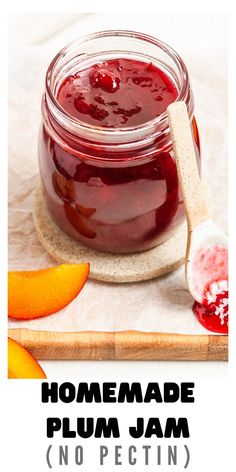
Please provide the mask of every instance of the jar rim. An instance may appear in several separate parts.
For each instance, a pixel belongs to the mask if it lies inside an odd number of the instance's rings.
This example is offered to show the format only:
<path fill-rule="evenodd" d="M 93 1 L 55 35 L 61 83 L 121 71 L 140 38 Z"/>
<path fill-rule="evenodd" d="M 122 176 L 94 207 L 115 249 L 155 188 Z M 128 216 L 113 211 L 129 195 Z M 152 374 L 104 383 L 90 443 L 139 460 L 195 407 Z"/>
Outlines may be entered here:
<path fill-rule="evenodd" d="M 181 86 L 175 101 L 186 100 L 189 90 L 189 77 L 187 69 L 184 62 L 177 52 L 169 45 L 153 36 L 135 31 L 127 30 L 106 30 L 86 35 L 76 39 L 60 50 L 51 62 L 46 73 L 46 100 L 49 107 L 55 109 L 59 119 L 64 120 L 69 124 L 71 128 L 75 128 L 83 133 L 95 133 L 96 137 L 107 138 L 109 139 L 122 136 L 122 142 L 129 142 L 129 138 L 132 133 L 132 141 L 141 134 L 143 136 L 153 132 L 154 129 L 165 130 L 169 127 L 168 124 L 167 111 L 165 111 L 158 116 L 146 122 L 135 126 L 129 127 L 106 128 L 99 126 L 86 123 L 70 115 L 61 105 L 54 94 L 53 87 L 53 74 L 60 59 L 65 57 L 71 50 L 76 48 L 91 40 L 107 37 L 116 36 L 141 40 L 156 46 L 169 56 L 176 64 L 181 75 L 182 81 Z M 189 110 L 190 116 L 193 110 Z"/>

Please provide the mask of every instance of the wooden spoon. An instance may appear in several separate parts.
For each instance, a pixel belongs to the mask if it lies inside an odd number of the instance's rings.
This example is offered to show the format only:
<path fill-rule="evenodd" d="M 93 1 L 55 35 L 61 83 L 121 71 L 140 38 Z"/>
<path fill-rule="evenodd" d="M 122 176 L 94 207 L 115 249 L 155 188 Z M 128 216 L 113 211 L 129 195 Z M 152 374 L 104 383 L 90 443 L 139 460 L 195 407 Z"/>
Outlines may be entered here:
<path fill-rule="evenodd" d="M 184 203 L 188 227 L 188 238 L 185 263 L 186 277 L 190 292 L 196 301 L 203 303 L 204 294 L 207 286 L 214 280 L 227 280 L 227 263 L 225 260 L 227 249 L 227 239 L 225 235 L 212 220 L 209 216 L 199 175 L 189 117 L 185 103 L 180 101 L 173 103 L 168 107 L 167 111 L 174 151 L 174 155 L 177 167 L 180 185 Z"/>

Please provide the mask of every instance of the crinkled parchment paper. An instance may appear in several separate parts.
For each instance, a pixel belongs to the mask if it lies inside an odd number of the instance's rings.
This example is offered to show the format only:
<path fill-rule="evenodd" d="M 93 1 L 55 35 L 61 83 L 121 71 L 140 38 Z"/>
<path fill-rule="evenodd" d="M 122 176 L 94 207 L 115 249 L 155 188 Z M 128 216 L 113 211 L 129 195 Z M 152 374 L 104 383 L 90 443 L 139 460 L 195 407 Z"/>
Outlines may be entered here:
<path fill-rule="evenodd" d="M 43 18 L 41 26 L 36 31 L 24 36 L 21 43 L 11 40 L 10 49 L 9 118 L 9 270 L 44 268 L 54 264 L 38 241 L 34 229 L 32 218 L 32 208 L 35 187 L 38 179 L 37 148 L 37 137 L 40 120 L 40 104 L 46 68 L 51 59 L 60 48 L 72 39 L 85 32 L 114 26 L 109 19 L 93 15 L 72 18 L 68 15 L 64 22 Z M 94 330 L 119 330 L 134 329 L 148 331 L 197 334 L 208 332 L 197 323 L 191 311 L 192 300 L 186 288 L 183 267 L 171 274 L 151 281 L 124 285 L 101 283 L 89 280 L 80 295 L 70 306 L 56 314 L 42 319 L 25 322 L 9 322 L 10 327 L 27 327 L 33 329 L 63 331 Z M 207 196 L 213 217 L 223 230 L 227 230 L 226 212 L 227 196 L 227 81 L 227 59 L 221 48 L 190 51 L 189 45 L 179 51 L 185 59 L 190 73 L 195 99 L 196 114 L 200 131 L 202 146 L 202 177 L 207 184 Z M 147 24 L 140 30 L 149 31 Z M 20 38 L 15 33 L 14 38 Z"/>

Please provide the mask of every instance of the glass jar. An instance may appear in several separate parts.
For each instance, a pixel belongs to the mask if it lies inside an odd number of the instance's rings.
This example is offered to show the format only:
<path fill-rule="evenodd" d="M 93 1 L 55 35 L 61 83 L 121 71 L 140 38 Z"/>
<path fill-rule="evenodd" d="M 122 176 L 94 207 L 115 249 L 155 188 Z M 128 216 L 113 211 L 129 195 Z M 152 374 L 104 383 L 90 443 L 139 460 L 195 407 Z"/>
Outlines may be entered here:
<path fill-rule="evenodd" d="M 75 41 L 60 51 L 50 64 L 46 76 L 46 88 L 42 101 L 42 111 L 43 121 L 39 138 L 39 161 L 42 189 L 50 215 L 57 225 L 66 233 L 76 240 L 98 250 L 116 253 L 130 253 L 146 250 L 160 244 L 172 235 L 184 218 L 184 211 L 173 153 L 166 111 L 146 122 L 130 127 L 108 128 L 87 123 L 69 114 L 58 101 L 58 92 L 63 81 L 78 70 L 110 59 L 129 58 L 154 64 L 170 78 L 177 91 L 176 100 L 183 100 L 187 106 L 192 125 L 193 135 L 196 146 L 196 158 L 199 163 L 199 138 L 194 113 L 193 99 L 186 67 L 179 55 L 170 47 L 153 37 L 136 32 L 124 31 L 105 31 L 90 35 Z"/>

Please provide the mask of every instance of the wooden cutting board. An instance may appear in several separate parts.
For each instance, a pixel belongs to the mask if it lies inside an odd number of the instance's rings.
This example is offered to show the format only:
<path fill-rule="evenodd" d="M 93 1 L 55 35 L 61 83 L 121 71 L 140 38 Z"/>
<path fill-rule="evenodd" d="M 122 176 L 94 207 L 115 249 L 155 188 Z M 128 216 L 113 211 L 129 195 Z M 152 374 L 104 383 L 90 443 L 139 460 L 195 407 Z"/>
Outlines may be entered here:
<path fill-rule="evenodd" d="M 133 331 L 105 332 L 92 331 L 76 332 L 58 332 L 40 331 L 24 329 L 9 329 L 9 336 L 19 342 L 30 351 L 39 360 L 69 360 L 73 359 L 82 360 L 203 360 L 217 360 L 222 361 L 227 360 L 228 354 L 228 337 L 219 335 L 189 335 Z"/>

